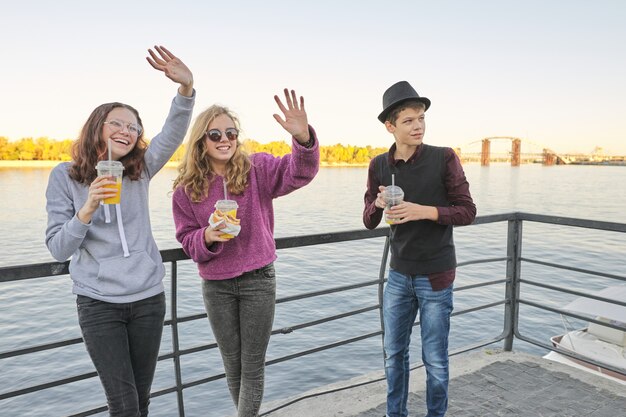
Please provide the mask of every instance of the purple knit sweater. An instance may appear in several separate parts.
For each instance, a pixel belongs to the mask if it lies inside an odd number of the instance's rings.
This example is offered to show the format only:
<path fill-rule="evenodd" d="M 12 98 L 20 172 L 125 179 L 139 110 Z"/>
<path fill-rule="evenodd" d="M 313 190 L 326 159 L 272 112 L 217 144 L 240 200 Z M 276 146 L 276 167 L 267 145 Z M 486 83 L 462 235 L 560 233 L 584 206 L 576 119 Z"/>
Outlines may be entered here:
<path fill-rule="evenodd" d="M 276 249 L 273 235 L 274 227 L 273 199 L 287 194 L 309 183 L 315 176 L 319 168 L 319 147 L 314 131 L 310 128 L 315 144 L 307 150 L 292 137 L 292 153 L 280 158 L 264 153 L 250 155 L 252 165 L 248 180 L 248 186 L 241 195 L 229 195 L 230 199 L 235 200 L 239 205 L 237 216 L 241 221 L 241 233 L 227 242 L 216 242 L 207 247 L 204 240 L 204 232 L 216 201 L 223 198 L 223 177 L 217 175 L 210 185 L 207 197 L 198 203 L 191 202 L 181 186 L 173 192 L 173 212 L 176 229 L 176 236 L 186 254 L 197 263 L 200 276 L 208 280 L 221 280 L 237 277 L 246 272 L 260 268 L 276 260 Z"/>

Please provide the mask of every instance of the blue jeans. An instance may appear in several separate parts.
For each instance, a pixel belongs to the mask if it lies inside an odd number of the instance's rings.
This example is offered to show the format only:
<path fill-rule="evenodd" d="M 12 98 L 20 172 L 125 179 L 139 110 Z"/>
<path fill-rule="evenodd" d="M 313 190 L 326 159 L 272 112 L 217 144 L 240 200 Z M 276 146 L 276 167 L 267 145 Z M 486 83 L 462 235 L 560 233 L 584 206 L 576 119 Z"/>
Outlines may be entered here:
<path fill-rule="evenodd" d="M 257 417 L 260 408 L 264 391 L 265 356 L 271 333 L 274 318 L 276 287 L 274 265 L 270 264 L 262 268 L 246 273 L 236 278 L 223 280 L 203 280 L 203 297 L 210 324 L 221 354 L 230 393 L 238 412 L 238 417 Z"/>
<path fill-rule="evenodd" d="M 391 270 L 384 290 L 383 305 L 385 368 L 387 383 L 387 417 L 408 417 L 407 403 L 410 367 L 409 356 L 410 339 L 414 322 L 419 310 L 422 348 L 422 357 L 427 377 L 426 381 L 427 417 L 444 416 L 448 405 L 448 339 L 450 324 L 450 317 L 453 307 L 453 293 L 452 286 L 440 291 L 433 291 L 427 277 L 419 275 L 412 276 Z"/>
<path fill-rule="evenodd" d="M 157 363 L 165 313 L 165 295 L 162 293 L 146 299 L 129 303 L 110 303 L 79 295 L 76 300 L 80 325 L 85 345 L 99 376 L 105 392 L 110 416 L 123 417 L 147 417 L 150 398 L 150 391 Z"/>

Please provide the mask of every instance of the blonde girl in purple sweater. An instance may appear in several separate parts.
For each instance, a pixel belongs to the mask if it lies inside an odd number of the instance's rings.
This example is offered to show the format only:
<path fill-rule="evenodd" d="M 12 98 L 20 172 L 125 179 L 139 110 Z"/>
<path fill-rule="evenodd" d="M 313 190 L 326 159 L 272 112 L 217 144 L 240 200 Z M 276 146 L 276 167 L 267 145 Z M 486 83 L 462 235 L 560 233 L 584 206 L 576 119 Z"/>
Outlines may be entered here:
<path fill-rule="evenodd" d="M 295 91 L 284 89 L 285 105 L 278 96 L 273 96 L 284 117 L 274 113 L 274 118 L 292 137 L 292 153 L 281 157 L 260 153 L 247 156 L 238 139 L 240 128 L 238 118 L 225 107 L 214 105 L 198 115 L 192 128 L 185 156 L 179 168 L 179 175 L 174 183 L 173 210 L 177 238 L 184 250 L 198 265 L 206 311 L 223 360 L 229 390 L 240 417 L 253 417 L 258 415 L 263 395 L 265 355 L 272 328 L 275 305 L 276 283 L 273 263 L 277 256 L 273 234 L 274 228 L 273 199 L 287 194 L 309 183 L 319 170 L 319 148 L 314 130 L 308 123 L 303 98 L 297 99 Z M 211 227 L 208 221 L 217 200 L 224 199 L 224 187 L 228 188 L 228 198 L 238 203 L 237 217 L 240 221 L 240 232 L 235 238 L 223 238 L 222 225 Z"/>

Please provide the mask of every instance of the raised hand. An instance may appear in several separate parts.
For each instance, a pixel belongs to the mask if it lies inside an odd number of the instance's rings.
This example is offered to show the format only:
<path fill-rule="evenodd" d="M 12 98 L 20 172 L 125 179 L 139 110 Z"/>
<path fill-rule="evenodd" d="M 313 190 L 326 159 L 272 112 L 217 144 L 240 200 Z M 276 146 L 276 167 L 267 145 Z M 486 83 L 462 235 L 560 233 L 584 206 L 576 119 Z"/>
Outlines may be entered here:
<path fill-rule="evenodd" d="M 150 57 L 146 57 L 147 60 L 153 68 L 163 72 L 171 80 L 181 85 L 179 91 L 182 95 L 191 96 L 193 92 L 193 74 L 183 62 L 163 46 L 155 46 L 154 49 L 158 52 L 158 56 L 152 49 L 148 50 Z"/>
<path fill-rule="evenodd" d="M 307 116 L 304 106 L 304 99 L 301 95 L 299 104 L 294 90 L 289 91 L 286 87 L 284 90 L 285 98 L 287 106 L 285 107 L 279 97 L 275 94 L 274 98 L 284 116 L 284 120 L 277 114 L 272 115 L 278 123 L 295 138 L 299 143 L 303 144 L 310 140 Z"/>

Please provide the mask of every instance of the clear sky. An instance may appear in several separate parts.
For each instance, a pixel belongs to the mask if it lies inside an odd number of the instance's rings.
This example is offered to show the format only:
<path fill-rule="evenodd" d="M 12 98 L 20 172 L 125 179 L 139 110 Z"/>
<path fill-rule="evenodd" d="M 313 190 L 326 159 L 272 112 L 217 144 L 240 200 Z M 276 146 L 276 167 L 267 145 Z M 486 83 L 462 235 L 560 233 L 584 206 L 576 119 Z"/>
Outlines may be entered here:
<path fill-rule="evenodd" d="M 376 117 L 382 109 L 382 93 L 394 82 L 405 79 L 433 103 L 428 111 L 425 142 L 436 145 L 460 147 L 489 136 L 515 136 L 548 146 L 558 152 L 590 152 L 598 145 L 607 152 L 626 156 L 626 0 L 604 0 L 382 1 L 360 0 L 172 1 L 7 1 L 3 6 L 0 30 L 0 135 L 15 140 L 24 137 L 74 138 L 91 111 L 101 103 L 120 100 L 138 108 L 149 138 L 160 130 L 176 86 L 146 63 L 147 48 L 161 43 L 182 59 L 194 72 L 197 100 L 194 115 L 214 103 L 227 105 L 240 115 L 244 136 L 263 142 L 286 139 L 286 134 L 271 116 L 277 109 L 272 97 L 287 86 L 304 95 L 310 123 L 315 127 L 322 145 L 342 144 L 388 146 L 392 139 Z"/>

